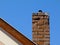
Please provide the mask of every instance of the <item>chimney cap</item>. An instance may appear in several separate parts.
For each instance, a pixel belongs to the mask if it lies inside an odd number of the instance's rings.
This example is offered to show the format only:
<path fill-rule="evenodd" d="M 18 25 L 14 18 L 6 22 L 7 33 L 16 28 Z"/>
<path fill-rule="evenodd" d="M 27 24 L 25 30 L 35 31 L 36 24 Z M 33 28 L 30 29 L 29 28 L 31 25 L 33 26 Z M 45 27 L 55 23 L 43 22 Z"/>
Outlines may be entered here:
<path fill-rule="evenodd" d="M 42 10 L 37 11 L 40 12 L 42 12 Z"/>

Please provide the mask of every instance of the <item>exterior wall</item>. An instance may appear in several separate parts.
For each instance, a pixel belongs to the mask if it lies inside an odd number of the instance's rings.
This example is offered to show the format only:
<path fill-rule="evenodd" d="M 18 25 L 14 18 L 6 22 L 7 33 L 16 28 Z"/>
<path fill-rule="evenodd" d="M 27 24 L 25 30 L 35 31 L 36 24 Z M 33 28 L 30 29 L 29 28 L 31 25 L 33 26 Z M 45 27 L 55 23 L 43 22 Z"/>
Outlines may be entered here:
<path fill-rule="evenodd" d="M 12 36 L 7 33 L 8 32 L 2 31 L 4 30 L 0 28 L 0 45 L 23 45 L 19 43 L 16 41 L 16 40 L 9 36 Z"/>
<path fill-rule="evenodd" d="M 4 43 L 0 42 L 0 45 L 4 45 Z"/>
<path fill-rule="evenodd" d="M 32 27 L 33 31 L 32 29 L 33 34 L 32 32 L 33 38 L 33 42 L 34 42 L 38 45 L 50 45 L 50 36 L 49 23 L 49 16 L 45 14 L 47 13 L 40 12 L 36 13 L 33 13 L 32 18 Z"/>

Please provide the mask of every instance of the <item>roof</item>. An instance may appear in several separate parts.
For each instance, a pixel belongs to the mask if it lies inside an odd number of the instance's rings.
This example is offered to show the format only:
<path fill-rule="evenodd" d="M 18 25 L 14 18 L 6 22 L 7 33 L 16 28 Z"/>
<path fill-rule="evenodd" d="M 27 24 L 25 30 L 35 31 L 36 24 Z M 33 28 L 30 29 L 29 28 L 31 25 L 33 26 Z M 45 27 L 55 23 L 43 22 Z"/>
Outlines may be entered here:
<path fill-rule="evenodd" d="M 24 45 L 37 45 L 35 44 L 30 40 L 22 34 L 19 32 L 14 28 L 2 19 L 0 17 L 0 27 L 2 28 L 12 36 Z"/>

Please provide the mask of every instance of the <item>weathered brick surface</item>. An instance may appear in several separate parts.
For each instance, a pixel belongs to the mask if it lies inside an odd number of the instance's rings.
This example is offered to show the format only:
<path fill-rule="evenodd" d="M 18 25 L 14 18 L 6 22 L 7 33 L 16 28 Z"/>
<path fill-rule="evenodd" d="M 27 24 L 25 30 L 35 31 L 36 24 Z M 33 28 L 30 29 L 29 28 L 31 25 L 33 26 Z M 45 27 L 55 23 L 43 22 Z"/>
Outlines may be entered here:
<path fill-rule="evenodd" d="M 38 44 L 36 45 L 50 45 L 50 36 L 49 23 L 49 16 L 42 12 L 39 12 L 32 15 L 32 30 L 33 34 L 32 32 L 33 37 L 33 41 L 36 43 Z"/>

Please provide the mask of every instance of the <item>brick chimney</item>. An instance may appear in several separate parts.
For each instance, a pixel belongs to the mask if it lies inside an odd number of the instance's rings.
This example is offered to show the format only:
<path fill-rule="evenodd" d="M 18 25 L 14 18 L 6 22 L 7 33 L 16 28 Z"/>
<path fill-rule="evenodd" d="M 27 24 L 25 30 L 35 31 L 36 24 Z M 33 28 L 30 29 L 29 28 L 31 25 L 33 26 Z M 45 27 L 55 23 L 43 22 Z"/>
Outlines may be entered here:
<path fill-rule="evenodd" d="M 41 10 L 40 9 L 38 13 L 33 13 L 32 18 L 32 35 L 33 39 L 32 37 L 33 42 L 34 42 L 38 45 L 50 45 L 50 33 L 49 20 L 49 15 Z"/>

